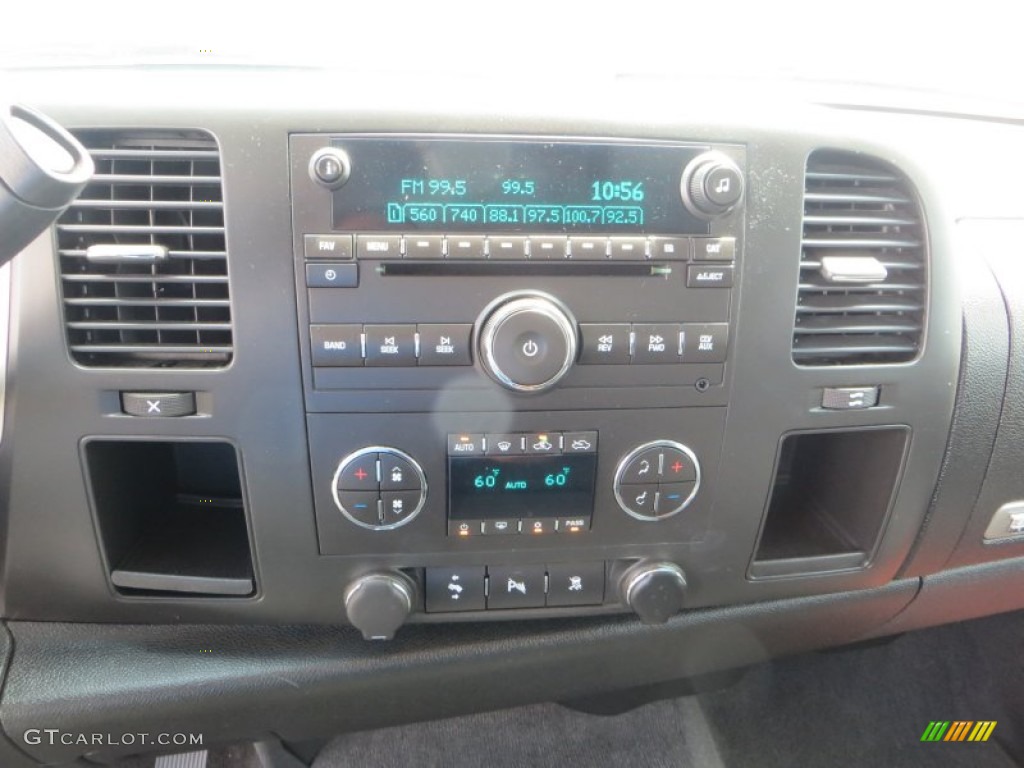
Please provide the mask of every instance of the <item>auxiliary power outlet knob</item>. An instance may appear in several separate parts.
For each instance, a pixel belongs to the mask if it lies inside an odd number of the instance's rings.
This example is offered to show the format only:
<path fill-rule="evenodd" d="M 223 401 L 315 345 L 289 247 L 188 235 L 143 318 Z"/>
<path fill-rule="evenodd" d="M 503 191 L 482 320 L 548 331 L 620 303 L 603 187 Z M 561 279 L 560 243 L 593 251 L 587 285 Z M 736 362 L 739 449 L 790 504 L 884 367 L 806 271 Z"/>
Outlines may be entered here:
<path fill-rule="evenodd" d="M 725 215 L 739 204 L 744 195 L 744 179 L 741 169 L 731 158 L 719 152 L 706 152 L 696 157 L 686 166 L 681 180 L 680 191 L 684 205 L 690 212 L 703 219 L 709 219 Z"/>
<path fill-rule="evenodd" d="M 344 595 L 344 605 L 349 622 L 362 632 L 364 638 L 368 640 L 390 640 L 412 612 L 415 590 L 409 579 L 396 572 L 380 572 L 362 576 L 350 585 Z"/>

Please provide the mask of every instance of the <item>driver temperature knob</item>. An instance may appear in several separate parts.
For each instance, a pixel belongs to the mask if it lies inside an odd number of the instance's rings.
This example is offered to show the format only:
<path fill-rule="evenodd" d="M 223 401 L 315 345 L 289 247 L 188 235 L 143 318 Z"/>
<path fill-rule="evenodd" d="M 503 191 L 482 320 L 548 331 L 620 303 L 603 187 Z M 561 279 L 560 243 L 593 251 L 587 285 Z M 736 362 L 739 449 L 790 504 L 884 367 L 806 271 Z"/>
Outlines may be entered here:
<path fill-rule="evenodd" d="M 361 631 L 365 640 L 390 640 L 412 611 L 414 594 L 414 587 L 408 578 L 396 572 L 380 572 L 362 576 L 349 586 L 345 593 L 344 604 L 349 622 Z"/>
<path fill-rule="evenodd" d="M 620 582 L 620 592 L 623 600 L 638 616 L 644 624 L 663 624 L 683 607 L 687 583 L 683 572 L 675 563 L 663 562 L 641 562 L 627 570 Z"/>
<path fill-rule="evenodd" d="M 576 358 L 578 344 L 576 323 L 569 310 L 553 297 L 539 292 L 525 292 L 505 295 L 494 302 L 482 313 L 477 341 L 479 350 L 478 358 L 486 372 L 501 385 L 511 390 L 524 393 L 536 393 L 550 389 L 566 375 Z"/>

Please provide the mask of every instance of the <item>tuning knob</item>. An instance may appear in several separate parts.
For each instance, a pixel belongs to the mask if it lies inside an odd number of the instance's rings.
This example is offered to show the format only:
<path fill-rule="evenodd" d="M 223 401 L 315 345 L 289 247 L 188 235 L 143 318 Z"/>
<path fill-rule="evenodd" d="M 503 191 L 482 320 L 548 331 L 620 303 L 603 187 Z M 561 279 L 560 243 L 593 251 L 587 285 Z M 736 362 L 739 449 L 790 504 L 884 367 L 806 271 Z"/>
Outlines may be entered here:
<path fill-rule="evenodd" d="M 687 583 L 683 571 L 673 563 L 663 562 L 649 563 L 636 564 L 624 573 L 620 582 L 620 592 L 623 600 L 638 616 L 644 624 L 663 624 L 672 616 L 679 612 L 683 606 Z"/>
<path fill-rule="evenodd" d="M 372 573 L 358 579 L 345 591 L 344 604 L 349 622 L 363 633 L 364 640 L 390 640 L 412 611 L 413 606 L 414 588 L 411 582 L 404 576 L 395 572 Z"/>
<path fill-rule="evenodd" d="M 736 163 L 729 157 L 719 152 L 706 152 L 696 157 L 686 166 L 681 180 L 680 191 L 684 205 L 697 216 L 704 219 L 710 219 L 726 214 L 742 200 L 744 189 L 744 181 L 742 172 Z"/>

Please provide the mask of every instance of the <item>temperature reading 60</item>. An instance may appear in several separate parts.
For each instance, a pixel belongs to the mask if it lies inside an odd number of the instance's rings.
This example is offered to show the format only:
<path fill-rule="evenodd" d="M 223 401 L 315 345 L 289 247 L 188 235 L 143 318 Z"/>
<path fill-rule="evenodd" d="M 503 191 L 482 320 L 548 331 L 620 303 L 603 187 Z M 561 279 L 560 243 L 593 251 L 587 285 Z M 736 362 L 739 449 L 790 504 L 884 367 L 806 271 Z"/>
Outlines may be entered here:
<path fill-rule="evenodd" d="M 551 487 L 562 487 L 566 485 L 568 480 L 568 476 L 571 468 L 562 466 L 562 472 L 547 474 L 544 481 L 546 486 Z"/>

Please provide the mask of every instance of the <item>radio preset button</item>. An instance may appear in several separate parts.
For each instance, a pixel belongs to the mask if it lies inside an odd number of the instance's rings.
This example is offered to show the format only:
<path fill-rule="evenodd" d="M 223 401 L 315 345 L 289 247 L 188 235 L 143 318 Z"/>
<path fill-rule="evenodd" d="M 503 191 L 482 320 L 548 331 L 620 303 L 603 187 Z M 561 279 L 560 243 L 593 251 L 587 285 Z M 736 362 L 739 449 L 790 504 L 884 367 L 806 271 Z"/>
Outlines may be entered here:
<path fill-rule="evenodd" d="M 444 235 L 406 235 L 403 242 L 405 258 L 414 259 L 442 259 L 444 255 Z"/>
<path fill-rule="evenodd" d="M 703 324 L 683 324 L 684 338 L 683 361 L 689 363 L 723 363 L 726 359 L 729 328 L 728 323 L 707 323 Z"/>
<path fill-rule="evenodd" d="M 512 259 L 519 260 L 527 258 L 528 254 L 528 238 L 524 236 L 508 236 L 504 237 L 488 237 L 488 250 L 490 259 Z"/>
<path fill-rule="evenodd" d="M 635 336 L 633 354 L 633 361 L 639 363 L 680 363 L 680 347 L 682 326 L 678 324 L 634 324 L 633 329 Z"/>
<path fill-rule="evenodd" d="M 582 323 L 580 327 L 582 342 L 580 364 L 630 364 L 630 324 L 608 324 Z"/>
<path fill-rule="evenodd" d="M 685 261 L 690 259 L 691 242 L 689 238 L 677 237 L 652 237 L 650 241 L 650 254 L 652 260 L 674 260 Z"/>
<path fill-rule="evenodd" d="M 484 452 L 484 435 L 480 434 L 462 433 L 448 435 L 448 441 L 447 452 L 449 456 L 471 456 L 482 455 Z"/>
<path fill-rule="evenodd" d="M 614 260 L 645 260 L 647 257 L 647 243 L 646 238 L 640 237 L 612 237 L 610 240 L 610 257 Z"/>
<path fill-rule="evenodd" d="M 471 324 L 423 324 L 416 327 L 420 337 L 418 365 L 424 366 L 471 365 L 470 342 L 472 328 Z"/>
<path fill-rule="evenodd" d="M 706 265 L 690 265 L 687 269 L 687 288 L 732 288 L 734 275 L 734 266 Z"/>
<path fill-rule="evenodd" d="M 447 243 L 447 255 L 449 259 L 481 259 L 486 257 L 486 237 L 481 235 L 448 235 L 446 239 Z"/>
<path fill-rule="evenodd" d="M 695 238 L 693 260 L 698 261 L 721 261 L 732 262 L 735 257 L 735 238 L 728 237 L 720 238 Z"/>
<path fill-rule="evenodd" d="M 534 236 L 530 238 L 530 259 L 551 259 L 560 260 L 565 259 L 568 253 L 568 239 L 564 236 L 560 237 L 554 236 Z"/>
<path fill-rule="evenodd" d="M 417 362 L 415 346 L 415 325 L 366 325 L 364 329 L 366 342 L 366 366 L 415 366 Z"/>
<path fill-rule="evenodd" d="M 356 254 L 359 259 L 376 259 L 401 258 L 401 251 L 402 239 L 400 235 L 365 235 L 361 234 L 356 236 Z"/>
<path fill-rule="evenodd" d="M 311 325 L 310 329 L 312 365 L 316 367 L 359 366 L 363 365 L 361 342 L 362 327 L 358 325 Z"/>
<path fill-rule="evenodd" d="M 571 236 L 569 239 L 570 251 L 569 258 L 578 260 L 597 259 L 604 259 L 608 257 L 608 238 L 580 236 Z"/>

